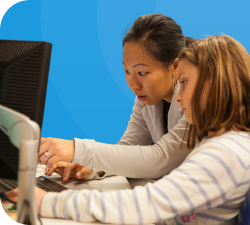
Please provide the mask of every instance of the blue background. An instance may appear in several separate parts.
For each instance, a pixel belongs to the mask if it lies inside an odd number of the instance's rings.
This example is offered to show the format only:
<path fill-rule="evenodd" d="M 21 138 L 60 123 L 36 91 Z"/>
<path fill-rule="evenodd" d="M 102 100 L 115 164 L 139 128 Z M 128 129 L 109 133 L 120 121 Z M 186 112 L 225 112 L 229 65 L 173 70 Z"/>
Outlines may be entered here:
<path fill-rule="evenodd" d="M 131 114 L 135 96 L 126 84 L 122 63 L 122 40 L 128 28 L 132 25 L 134 20 L 141 15 L 153 13 L 161 13 L 171 17 L 182 27 L 184 35 L 196 38 L 202 38 L 206 35 L 217 35 L 223 33 L 231 36 L 241 42 L 249 52 L 250 48 L 249 40 L 250 28 L 250 1 L 232 1 L 224 0 L 198 1 L 138 0 L 95 0 L 91 1 L 77 0 L 30 0 L 11 6 L 3 18 L 0 30 L 0 39 L 48 41 L 53 44 L 52 54 L 42 133 L 43 137 L 55 137 L 69 139 L 73 139 L 74 137 L 95 139 L 96 141 L 108 143 L 117 143 L 125 130 Z"/>

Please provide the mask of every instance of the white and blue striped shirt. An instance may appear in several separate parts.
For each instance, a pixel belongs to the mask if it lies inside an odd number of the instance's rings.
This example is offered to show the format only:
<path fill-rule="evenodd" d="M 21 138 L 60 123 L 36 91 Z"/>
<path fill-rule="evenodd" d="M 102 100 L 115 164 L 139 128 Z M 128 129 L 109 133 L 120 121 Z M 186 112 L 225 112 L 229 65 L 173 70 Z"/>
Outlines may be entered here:
<path fill-rule="evenodd" d="M 153 184 L 149 183 L 143 187 L 137 187 L 132 190 L 127 190 L 107 192 L 100 192 L 96 190 L 90 191 L 86 190 L 76 191 L 71 190 L 60 193 L 49 193 L 44 196 L 41 205 L 40 214 L 45 217 L 68 218 L 83 222 L 93 222 L 98 220 L 104 223 L 131 224 L 138 224 L 155 223 L 163 221 L 164 224 L 204 224 L 235 224 L 240 209 L 250 185 L 250 138 L 249 133 L 231 131 L 217 137 L 209 138 L 204 138 L 188 156 L 180 166 L 164 177 Z"/>

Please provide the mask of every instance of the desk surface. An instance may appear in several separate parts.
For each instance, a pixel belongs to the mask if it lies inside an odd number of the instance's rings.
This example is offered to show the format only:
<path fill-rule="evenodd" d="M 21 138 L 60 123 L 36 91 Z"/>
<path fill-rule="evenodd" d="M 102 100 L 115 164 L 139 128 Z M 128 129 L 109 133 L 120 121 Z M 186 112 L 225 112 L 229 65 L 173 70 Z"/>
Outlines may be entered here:
<path fill-rule="evenodd" d="M 119 176 L 115 176 L 107 177 L 101 180 L 82 180 L 70 179 L 66 182 L 63 181 L 61 177 L 58 174 L 54 173 L 49 178 L 54 181 L 70 189 L 78 190 L 85 189 L 96 189 L 102 191 L 109 191 L 125 189 L 131 189 L 131 187 L 129 183 L 125 177 Z M 43 176 L 44 174 L 43 170 L 40 168 L 38 168 L 36 176 Z M 44 166 L 41 167 L 44 168 Z"/>

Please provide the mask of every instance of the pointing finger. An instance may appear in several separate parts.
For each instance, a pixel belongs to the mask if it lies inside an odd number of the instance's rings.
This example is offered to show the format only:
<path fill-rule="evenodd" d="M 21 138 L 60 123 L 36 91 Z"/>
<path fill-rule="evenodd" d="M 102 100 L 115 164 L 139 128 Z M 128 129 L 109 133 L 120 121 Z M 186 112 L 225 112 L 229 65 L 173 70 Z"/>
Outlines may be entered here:
<path fill-rule="evenodd" d="M 73 170 L 74 166 L 74 164 L 68 163 L 67 164 L 65 167 L 63 177 L 63 181 L 67 181 L 68 180 L 72 170 Z"/>

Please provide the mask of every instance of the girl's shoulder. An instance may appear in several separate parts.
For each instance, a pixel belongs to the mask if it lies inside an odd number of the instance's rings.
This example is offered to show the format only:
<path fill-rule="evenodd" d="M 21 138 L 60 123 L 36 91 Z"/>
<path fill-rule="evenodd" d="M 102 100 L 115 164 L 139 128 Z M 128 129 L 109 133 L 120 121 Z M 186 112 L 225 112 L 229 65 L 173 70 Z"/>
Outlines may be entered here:
<path fill-rule="evenodd" d="M 221 156 L 224 155 L 228 157 L 229 157 L 229 155 L 237 157 L 238 159 L 246 157 L 248 159 L 250 159 L 250 133 L 248 132 L 239 132 L 231 131 L 215 137 L 209 138 L 203 138 L 203 140 L 196 145 L 196 146 L 190 154 L 189 157 L 199 153 L 206 154 Z"/>
<path fill-rule="evenodd" d="M 226 146 L 231 144 L 234 143 L 239 143 L 246 144 L 250 142 L 250 133 L 248 132 L 240 131 L 238 132 L 234 131 L 230 131 L 218 136 L 210 138 L 204 137 L 203 140 L 199 143 L 197 147 L 201 145 L 206 144 L 218 143 L 225 144 Z"/>

